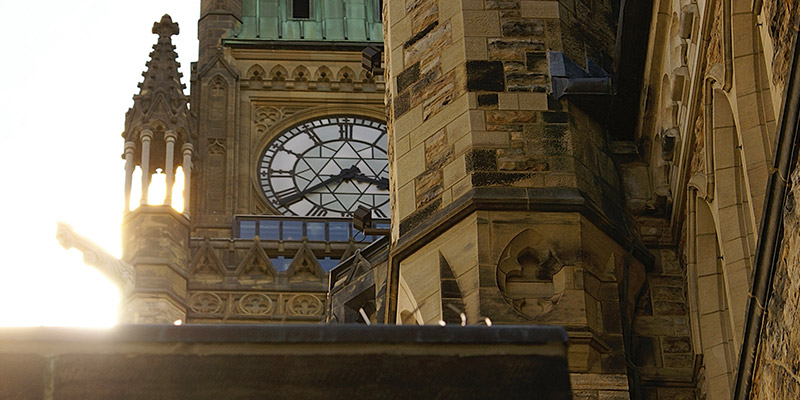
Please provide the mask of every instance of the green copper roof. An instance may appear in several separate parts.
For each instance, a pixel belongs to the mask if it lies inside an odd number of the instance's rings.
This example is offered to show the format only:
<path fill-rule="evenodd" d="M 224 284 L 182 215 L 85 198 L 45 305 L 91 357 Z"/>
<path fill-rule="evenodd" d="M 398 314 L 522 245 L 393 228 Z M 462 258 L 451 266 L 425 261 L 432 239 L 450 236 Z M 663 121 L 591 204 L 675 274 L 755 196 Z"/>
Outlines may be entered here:
<path fill-rule="evenodd" d="M 296 0 L 242 0 L 242 22 L 241 29 L 226 40 L 235 42 L 240 40 L 299 41 L 364 42 L 383 42 L 383 30 L 381 22 L 380 0 L 307 0 L 310 4 L 310 18 L 293 18 L 293 5 Z"/>

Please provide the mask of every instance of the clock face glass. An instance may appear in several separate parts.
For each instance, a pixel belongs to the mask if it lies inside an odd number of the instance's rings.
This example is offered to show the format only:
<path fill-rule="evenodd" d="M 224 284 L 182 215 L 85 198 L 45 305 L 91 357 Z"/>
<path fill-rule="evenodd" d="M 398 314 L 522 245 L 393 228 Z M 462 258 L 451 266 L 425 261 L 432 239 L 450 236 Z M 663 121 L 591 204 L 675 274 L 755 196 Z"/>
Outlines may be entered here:
<path fill-rule="evenodd" d="M 384 123 L 358 117 L 330 117 L 311 120 L 296 126 L 282 133 L 269 143 L 261 156 L 259 166 L 259 179 L 260 185 L 269 202 L 284 215 L 332 217 L 350 216 L 360 205 L 370 209 L 376 218 L 389 218 L 388 165 L 386 127 Z"/>

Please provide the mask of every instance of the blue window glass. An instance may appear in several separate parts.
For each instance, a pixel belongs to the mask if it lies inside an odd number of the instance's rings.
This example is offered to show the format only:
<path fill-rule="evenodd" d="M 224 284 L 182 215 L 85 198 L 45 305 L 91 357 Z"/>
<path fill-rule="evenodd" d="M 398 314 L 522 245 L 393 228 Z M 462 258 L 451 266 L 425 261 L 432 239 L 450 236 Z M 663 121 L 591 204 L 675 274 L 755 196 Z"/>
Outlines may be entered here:
<path fill-rule="evenodd" d="M 283 231 L 282 240 L 302 240 L 303 234 L 303 221 L 283 221 Z"/>
<path fill-rule="evenodd" d="M 372 242 L 373 240 L 372 235 L 365 235 L 361 232 L 358 231 L 354 229 L 353 233 L 353 237 L 356 242 Z"/>
<path fill-rule="evenodd" d="M 249 239 L 254 237 L 256 233 L 256 221 L 250 221 L 244 220 L 246 221 L 240 221 L 239 230 L 239 238 Z"/>
<path fill-rule="evenodd" d="M 350 234 L 349 230 L 350 230 L 348 222 L 330 222 L 329 225 L 330 241 L 345 242 L 349 240 Z"/>
<path fill-rule="evenodd" d="M 288 267 L 292 260 L 291 258 L 287 258 L 283 256 L 279 256 L 277 257 L 273 257 L 270 259 L 277 271 L 285 271 Z"/>
<path fill-rule="evenodd" d="M 326 257 L 322 259 L 318 259 L 319 262 L 322 268 L 325 272 L 329 272 L 332 269 L 338 264 L 339 260 L 330 258 L 331 257 Z"/>
<path fill-rule="evenodd" d="M 306 231 L 308 240 L 313 241 L 326 241 L 325 232 L 325 222 L 306 222 Z"/>
<path fill-rule="evenodd" d="M 268 240 L 280 240 L 280 221 L 272 220 L 262 220 L 259 224 L 259 235 L 261 239 Z"/>

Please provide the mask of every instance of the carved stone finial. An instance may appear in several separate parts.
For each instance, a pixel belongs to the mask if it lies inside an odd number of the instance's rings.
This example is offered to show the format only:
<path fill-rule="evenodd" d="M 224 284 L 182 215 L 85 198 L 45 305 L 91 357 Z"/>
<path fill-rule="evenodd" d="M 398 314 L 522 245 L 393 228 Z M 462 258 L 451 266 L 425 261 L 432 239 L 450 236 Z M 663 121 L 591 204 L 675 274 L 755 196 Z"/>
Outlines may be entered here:
<path fill-rule="evenodd" d="M 167 14 L 164 14 L 159 22 L 154 23 L 152 30 L 152 34 L 158 34 L 160 38 L 165 38 L 169 39 L 171 36 L 179 34 L 179 28 L 178 24 L 172 21 L 171 17 Z"/>
<path fill-rule="evenodd" d="M 161 20 L 153 25 L 152 32 L 159 36 L 150 55 L 150 59 L 146 64 L 147 69 L 143 74 L 144 79 L 139 85 L 140 92 L 132 98 L 134 103 L 125 116 L 125 130 L 122 135 L 127 141 L 138 142 L 140 132 L 152 131 L 153 146 L 161 146 L 172 137 L 176 148 L 191 142 L 194 137 L 194 122 L 189 113 L 188 105 L 189 97 L 184 94 L 185 85 L 181 81 L 182 75 L 179 71 L 180 64 L 177 60 L 178 56 L 172 43 L 171 37 L 179 33 L 178 24 L 172 21 L 170 15 L 164 15 Z M 166 165 L 162 158 L 151 160 L 150 170 L 154 170 L 158 168 L 165 169 Z M 154 148 L 154 154 L 165 150 Z M 166 141 L 160 142 L 159 137 L 164 137 Z M 181 164 L 179 159 L 173 168 Z M 138 165 L 140 160 L 133 160 Z"/>

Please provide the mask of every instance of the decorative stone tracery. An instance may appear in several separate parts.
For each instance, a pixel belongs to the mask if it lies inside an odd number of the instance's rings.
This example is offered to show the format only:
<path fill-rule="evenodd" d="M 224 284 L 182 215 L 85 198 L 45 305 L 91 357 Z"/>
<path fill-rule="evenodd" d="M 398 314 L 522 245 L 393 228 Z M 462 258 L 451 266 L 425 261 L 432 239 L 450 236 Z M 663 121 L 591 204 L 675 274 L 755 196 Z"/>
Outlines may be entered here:
<path fill-rule="evenodd" d="M 556 293 L 552 277 L 563 268 L 563 264 L 545 238 L 531 229 L 526 229 L 509 242 L 503 251 L 497 267 L 497 283 L 504 298 L 517 311 L 530 318 L 541 316 L 552 311 L 553 307 L 560 299 L 560 293 Z"/>
<path fill-rule="evenodd" d="M 209 292 L 200 292 L 194 294 L 190 297 L 189 306 L 192 311 L 199 314 L 216 314 L 223 311 L 224 304 L 221 298 L 216 294 Z"/>
<path fill-rule="evenodd" d="M 238 302 L 237 309 L 239 313 L 249 315 L 268 315 L 273 313 L 274 309 L 273 301 L 266 295 L 258 293 L 250 293 L 241 297 Z"/>
<path fill-rule="evenodd" d="M 289 315 L 300 316 L 312 316 L 321 315 L 323 310 L 323 304 L 321 300 L 315 296 L 307 294 L 299 294 L 290 299 L 287 304 L 287 310 Z"/>

